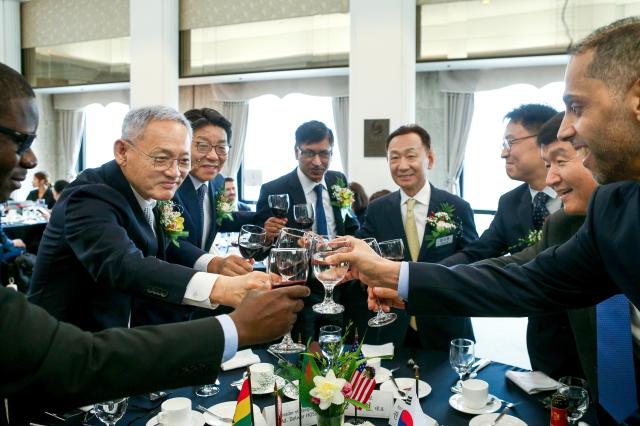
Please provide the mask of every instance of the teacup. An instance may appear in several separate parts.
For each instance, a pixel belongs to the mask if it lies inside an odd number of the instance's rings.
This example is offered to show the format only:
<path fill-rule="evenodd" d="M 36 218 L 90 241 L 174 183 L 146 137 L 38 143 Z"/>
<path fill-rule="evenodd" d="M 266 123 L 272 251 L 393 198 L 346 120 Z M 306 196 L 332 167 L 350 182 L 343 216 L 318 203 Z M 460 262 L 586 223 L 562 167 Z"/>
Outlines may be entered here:
<path fill-rule="evenodd" d="M 477 409 L 483 408 L 486 404 L 488 400 L 488 384 L 486 381 L 477 379 L 470 379 L 462 382 L 462 392 L 463 402 L 468 408 Z"/>
<path fill-rule="evenodd" d="M 191 419 L 192 407 L 190 399 L 183 397 L 177 397 L 175 398 L 168 399 L 162 403 L 160 411 L 157 416 L 158 423 L 161 425 L 174 426 L 191 426 Z"/>
<path fill-rule="evenodd" d="M 273 391 L 275 381 L 274 366 L 268 363 L 256 363 L 249 367 L 251 375 L 251 391 L 255 393 L 258 392 L 262 393 L 263 392 Z"/>

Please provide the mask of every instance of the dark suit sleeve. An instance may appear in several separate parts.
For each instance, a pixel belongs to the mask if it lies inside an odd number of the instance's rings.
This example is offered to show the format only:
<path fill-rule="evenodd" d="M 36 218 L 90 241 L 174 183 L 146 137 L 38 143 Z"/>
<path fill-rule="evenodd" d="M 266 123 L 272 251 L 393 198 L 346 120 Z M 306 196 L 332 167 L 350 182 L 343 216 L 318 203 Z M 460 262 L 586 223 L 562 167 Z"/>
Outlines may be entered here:
<path fill-rule="evenodd" d="M 477 240 L 478 240 L 478 236 L 477 231 L 475 226 L 475 222 L 474 218 L 473 211 L 470 206 L 466 201 L 462 201 L 462 203 L 457 212 L 456 212 L 460 220 L 460 224 L 462 228 L 462 237 L 459 243 L 459 248 L 465 247 Z"/>
<path fill-rule="evenodd" d="M 195 262 L 203 255 L 208 253 L 206 252 L 189 241 L 185 239 L 179 239 L 179 248 L 172 243 L 169 244 L 166 251 L 167 261 L 171 263 L 185 266 L 191 268 L 195 265 Z"/>
<path fill-rule="evenodd" d="M 218 230 L 220 232 L 239 232 L 242 226 L 248 224 L 254 224 L 257 215 L 255 212 L 247 211 L 237 211 L 232 213 L 233 220 L 223 220 Z"/>
<path fill-rule="evenodd" d="M 26 400 L 30 403 L 60 408 L 69 408 L 121 396 L 133 395 L 150 391 L 212 382 L 217 375 L 224 349 L 224 335 L 219 322 L 214 318 L 169 325 L 131 329 L 111 329 L 97 333 L 84 332 L 72 325 L 58 321 L 41 308 L 31 304 L 19 293 L 0 287 L 0 378 L 0 396 Z"/>
<path fill-rule="evenodd" d="M 267 183 L 261 186 L 260 192 L 257 203 L 256 208 L 255 224 L 263 227 L 265 222 L 272 214 L 268 204 L 268 197 L 270 194 Z"/>
<path fill-rule="evenodd" d="M 375 232 L 376 226 L 374 223 L 374 216 L 371 208 L 368 208 L 365 214 L 365 218 L 363 223 L 356 232 L 355 235 L 358 238 L 364 239 L 365 238 L 375 238 Z"/>

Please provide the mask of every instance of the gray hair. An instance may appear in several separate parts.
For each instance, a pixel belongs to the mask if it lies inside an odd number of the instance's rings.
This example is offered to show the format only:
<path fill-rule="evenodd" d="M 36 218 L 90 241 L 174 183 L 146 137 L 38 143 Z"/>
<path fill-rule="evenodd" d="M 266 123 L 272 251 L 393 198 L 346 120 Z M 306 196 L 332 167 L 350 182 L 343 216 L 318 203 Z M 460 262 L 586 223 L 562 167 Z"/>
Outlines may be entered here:
<path fill-rule="evenodd" d="M 134 142 L 138 139 L 143 137 L 146 129 L 149 124 L 154 121 L 172 121 L 182 124 L 187 129 L 189 141 L 191 141 L 192 135 L 192 131 L 190 123 L 181 113 L 170 107 L 159 105 L 151 105 L 130 110 L 126 115 L 123 121 L 121 138 Z"/>

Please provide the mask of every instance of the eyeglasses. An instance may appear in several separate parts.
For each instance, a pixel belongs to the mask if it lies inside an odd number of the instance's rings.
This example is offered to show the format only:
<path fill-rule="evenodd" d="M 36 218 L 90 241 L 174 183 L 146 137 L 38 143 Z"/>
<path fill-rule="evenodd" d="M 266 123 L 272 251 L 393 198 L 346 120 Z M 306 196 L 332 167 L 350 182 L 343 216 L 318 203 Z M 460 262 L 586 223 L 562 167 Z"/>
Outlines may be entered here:
<path fill-rule="evenodd" d="M 128 139 L 123 139 L 130 144 L 133 149 L 140 153 L 144 155 L 153 161 L 153 165 L 156 170 L 160 170 L 164 171 L 168 169 L 174 165 L 174 163 L 177 163 L 178 169 L 182 172 L 188 172 L 191 167 L 191 162 L 189 158 L 173 158 L 162 155 L 160 156 L 152 156 L 146 153 L 137 147 Z"/>
<path fill-rule="evenodd" d="M 312 159 L 316 156 L 318 156 L 323 160 L 329 159 L 332 155 L 332 151 L 330 150 L 325 150 L 317 152 L 309 149 L 302 150 L 299 148 L 297 148 L 302 158 L 307 159 Z"/>
<path fill-rule="evenodd" d="M 9 138 L 17 144 L 16 154 L 21 157 L 31 146 L 36 137 L 36 133 L 23 133 L 7 127 L 0 126 L 0 132 Z"/>
<path fill-rule="evenodd" d="M 228 155 L 229 150 L 230 146 L 226 144 L 222 145 L 212 145 L 208 143 L 202 142 L 196 142 L 196 149 L 199 153 L 204 154 L 208 154 L 214 149 L 215 149 L 216 154 L 220 156 L 224 156 Z"/>
<path fill-rule="evenodd" d="M 526 139 L 532 138 L 538 136 L 538 134 L 532 134 L 534 135 L 523 136 L 525 137 L 516 138 L 512 139 L 504 138 L 502 144 L 502 148 L 505 150 L 510 151 L 513 144 L 520 142 Z"/>

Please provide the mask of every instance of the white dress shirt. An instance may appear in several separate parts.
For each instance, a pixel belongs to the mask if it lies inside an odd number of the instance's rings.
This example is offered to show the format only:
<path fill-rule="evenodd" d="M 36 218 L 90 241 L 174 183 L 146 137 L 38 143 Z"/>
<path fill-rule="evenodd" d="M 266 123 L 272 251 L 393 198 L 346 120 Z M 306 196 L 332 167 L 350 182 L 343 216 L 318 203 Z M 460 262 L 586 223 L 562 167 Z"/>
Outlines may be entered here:
<path fill-rule="evenodd" d="M 431 192 L 429 183 L 427 180 L 423 187 L 415 196 L 411 197 L 408 195 L 400 188 L 400 194 L 401 198 L 400 202 L 402 219 L 402 223 L 405 224 L 407 215 L 407 201 L 412 197 L 416 201 L 413 209 L 420 248 L 422 245 L 428 213 Z"/>
<path fill-rule="evenodd" d="M 546 204 L 547 209 L 549 212 L 549 214 L 552 214 L 558 210 L 562 207 L 562 203 L 556 192 L 548 186 L 541 191 L 537 191 L 530 187 L 529 188 L 532 199 L 532 204 L 535 197 L 539 192 L 543 192 L 550 197 Z"/>
<path fill-rule="evenodd" d="M 307 177 L 298 166 L 297 170 L 297 174 L 303 190 L 307 203 L 311 203 L 315 207 L 317 198 L 314 189 L 317 184 L 322 184 L 324 188 L 323 193 L 322 191 L 323 197 L 322 203 L 324 208 L 327 225 L 327 229 L 331 237 L 335 237 L 337 233 L 336 228 L 336 221 L 334 215 L 328 188 L 324 176 L 321 182 L 316 182 Z M 315 220 L 312 229 L 312 231 L 317 233 L 317 224 Z"/>

